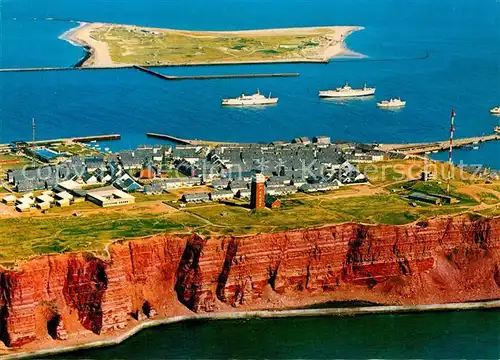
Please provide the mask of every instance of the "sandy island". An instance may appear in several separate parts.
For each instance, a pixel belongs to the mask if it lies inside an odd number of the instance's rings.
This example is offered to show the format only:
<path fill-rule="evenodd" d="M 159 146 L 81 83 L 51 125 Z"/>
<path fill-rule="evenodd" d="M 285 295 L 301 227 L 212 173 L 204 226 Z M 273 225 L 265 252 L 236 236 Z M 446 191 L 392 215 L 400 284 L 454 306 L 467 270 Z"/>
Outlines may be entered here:
<path fill-rule="evenodd" d="M 79 26 L 64 33 L 61 38 L 75 45 L 85 47 L 89 54 L 76 66 L 93 67 L 115 67 L 137 65 L 159 66 L 170 65 L 194 65 L 217 64 L 304 62 L 326 62 L 337 57 L 362 57 L 362 55 L 348 50 L 344 42 L 350 34 L 364 28 L 357 26 L 339 26 L 292 28 L 234 31 L 189 31 L 103 23 L 90 23 L 80 22 Z"/>

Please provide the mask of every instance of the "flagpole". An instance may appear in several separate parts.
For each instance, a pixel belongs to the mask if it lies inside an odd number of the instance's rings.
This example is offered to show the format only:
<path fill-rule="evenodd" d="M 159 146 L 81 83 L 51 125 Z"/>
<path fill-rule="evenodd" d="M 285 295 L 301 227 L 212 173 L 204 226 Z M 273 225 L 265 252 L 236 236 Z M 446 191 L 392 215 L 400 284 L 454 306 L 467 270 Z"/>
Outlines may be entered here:
<path fill-rule="evenodd" d="M 447 192 L 449 196 L 450 194 L 450 185 L 452 174 L 452 169 L 453 163 L 452 159 L 453 143 L 454 130 L 455 113 L 454 109 L 452 109 L 451 114 L 451 118 L 450 137 L 449 158 L 448 180 L 447 185 Z"/>

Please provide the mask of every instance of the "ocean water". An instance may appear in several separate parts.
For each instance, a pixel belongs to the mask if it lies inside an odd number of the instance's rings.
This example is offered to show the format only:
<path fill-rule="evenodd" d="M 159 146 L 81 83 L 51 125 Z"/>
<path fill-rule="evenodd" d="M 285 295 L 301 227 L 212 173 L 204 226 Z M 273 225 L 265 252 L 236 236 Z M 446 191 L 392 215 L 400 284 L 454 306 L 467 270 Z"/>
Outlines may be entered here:
<path fill-rule="evenodd" d="M 451 359 L 498 358 L 500 354 L 500 311 L 472 311 L 470 312 L 458 312 L 397 315 L 372 315 L 353 317 L 344 317 L 265 319 L 254 319 L 243 321 L 221 321 L 189 322 L 147 329 L 115 347 L 82 351 L 51 358 L 72 359 L 154 359 L 256 358 L 288 359 L 293 358 L 341 358 L 422 359 Z"/>
<path fill-rule="evenodd" d="M 108 1 L 88 0 L 76 2 L 61 0 L 3 0 L 1 10 L 2 34 L 0 67 L 65 66 L 75 64 L 84 54 L 83 50 L 57 38 L 60 34 L 77 24 L 64 21 L 45 21 L 46 17 L 68 20 L 100 21 L 186 29 L 219 30 L 321 25 L 360 25 L 366 28 L 348 38 L 348 47 L 369 57 L 362 60 L 338 60 L 328 64 L 305 64 L 180 68 L 163 68 L 161 72 L 171 74 L 201 74 L 275 72 L 300 72 L 299 78 L 246 79 L 168 82 L 134 70 L 27 73 L 0 73 L 0 142 L 31 138 L 31 118 L 36 117 L 38 139 L 112 133 L 121 133 L 122 141 L 105 144 L 116 150 L 159 141 L 146 138 L 145 132 L 161 132 L 188 138 L 240 141 L 267 141 L 301 136 L 330 135 L 333 139 L 372 142 L 408 142 L 442 140 L 448 138 L 449 114 L 452 107 L 457 111 L 456 138 L 490 133 L 500 119 L 489 114 L 488 109 L 500 104 L 500 4 L 497 0 L 423 0 L 417 1 L 375 0 L 216 0 L 208 2 L 199 0 L 114 0 Z M 262 109 L 228 109 L 220 107 L 220 98 L 257 90 L 280 96 L 280 103 L 274 107 Z M 368 99 L 338 102 L 317 99 L 317 90 L 339 86 L 346 81 L 359 87 L 365 82 L 378 88 L 376 96 Z M 500 144 L 492 143 L 477 151 L 457 151 L 455 160 L 500 168 Z M 399 111 L 385 111 L 376 108 L 375 101 L 397 95 L 408 101 L 407 107 Z M 429 53 L 428 59 L 417 60 Z"/>

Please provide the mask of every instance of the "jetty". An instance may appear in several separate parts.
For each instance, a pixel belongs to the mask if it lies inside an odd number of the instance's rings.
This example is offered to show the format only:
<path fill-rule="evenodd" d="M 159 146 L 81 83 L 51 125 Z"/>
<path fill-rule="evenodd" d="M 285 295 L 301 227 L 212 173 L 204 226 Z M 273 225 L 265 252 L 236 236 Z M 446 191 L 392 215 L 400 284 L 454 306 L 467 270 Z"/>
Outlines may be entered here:
<path fill-rule="evenodd" d="M 148 65 L 148 68 L 168 68 L 214 66 L 262 65 L 271 64 L 303 63 L 307 64 L 314 63 L 328 64 L 331 60 L 321 60 L 311 59 L 313 60 L 289 61 L 264 61 L 232 62 L 210 63 L 196 63 L 174 64 L 154 64 Z M 20 68 L 0 68 L 0 73 L 19 72 L 31 72 L 54 71 L 97 70 L 109 70 L 132 69 L 138 67 L 146 69 L 145 67 L 137 65 L 122 65 L 100 66 L 81 66 L 83 58 L 75 66 L 65 67 L 42 67 Z M 247 74 L 203 76 L 170 76 L 170 80 L 194 79 L 198 78 L 203 79 L 230 78 L 247 77 L 280 77 L 299 76 L 299 73 L 287 73 L 281 74 Z"/>
<path fill-rule="evenodd" d="M 56 71 L 79 71 L 98 70 L 102 70 L 125 69 L 129 69 L 134 67 L 130 65 L 124 65 L 122 66 L 103 66 L 81 67 L 74 67 L 76 66 L 68 67 L 48 67 L 26 68 L 1 68 L 0 73 L 19 72 L 34 72 L 51 71 L 55 72 Z"/>
<path fill-rule="evenodd" d="M 74 142 L 87 143 L 93 141 L 100 141 L 121 140 L 121 134 L 108 134 L 106 135 L 100 135 L 88 136 L 78 137 L 66 138 L 47 140 L 42 140 L 36 141 L 33 143 L 37 145 L 48 144 L 60 143 L 69 142 Z M 32 141 L 27 143 L 32 144 Z"/>
<path fill-rule="evenodd" d="M 161 139 L 170 141 L 178 144 L 189 145 L 194 145 L 195 140 L 192 140 L 184 139 L 170 135 L 166 134 L 152 133 L 145 134 L 149 137 Z"/>
<path fill-rule="evenodd" d="M 299 76 L 299 73 L 274 73 L 252 74 L 239 74 L 217 75 L 205 75 L 183 76 L 179 76 L 165 75 L 152 70 L 148 68 L 137 65 L 134 65 L 133 68 L 144 72 L 159 78 L 166 80 L 199 80 L 222 79 L 252 78 L 280 77 L 295 77 Z"/>
<path fill-rule="evenodd" d="M 380 144 L 375 147 L 376 150 L 387 152 L 399 152 L 408 155 L 416 155 L 428 152 L 448 150 L 449 148 L 449 140 L 444 141 L 420 143 L 398 144 Z M 234 146 L 242 146 L 251 145 L 251 143 L 225 142 L 221 141 L 213 141 L 205 140 L 180 138 L 173 135 L 149 132 L 145 134 L 149 137 L 161 139 L 175 143 L 185 145 L 202 145 L 215 146 L 219 145 Z M 500 139 L 500 132 L 489 135 L 458 139 L 454 140 L 454 147 L 462 147 L 468 145 L 477 144 Z"/>
<path fill-rule="evenodd" d="M 78 66 L 68 67 L 48 67 L 26 68 L 0 68 L 0 73 L 31 72 L 46 72 L 50 71 L 54 72 L 63 71 L 79 71 L 102 70 L 136 69 L 145 72 L 162 79 L 167 80 L 200 80 L 223 79 L 254 78 L 285 77 L 298 77 L 300 73 L 268 73 L 246 74 L 209 75 L 178 76 L 166 75 L 159 73 L 142 66 L 136 65 L 122 65 L 118 66 L 96 66 L 82 67 Z M 162 65 L 160 66 L 152 66 L 155 67 L 170 67 L 167 65 Z"/>
<path fill-rule="evenodd" d="M 381 144 L 377 146 L 377 150 L 400 152 L 409 155 L 415 155 L 430 152 L 443 151 L 449 149 L 450 145 L 449 140 L 444 141 L 420 143 L 398 144 Z M 477 144 L 489 141 L 500 140 L 500 133 L 495 133 L 489 135 L 457 139 L 453 141 L 453 146 L 457 148 L 469 145 Z"/>
<path fill-rule="evenodd" d="M 99 135 L 78 137 L 66 138 L 52 139 L 46 140 L 28 141 L 25 143 L 31 146 L 35 145 L 39 146 L 44 145 L 49 145 L 62 143 L 73 142 L 86 143 L 94 141 L 102 141 L 121 140 L 121 134 L 109 134 L 107 135 Z M 0 150 L 9 148 L 11 144 L 0 144 Z"/>

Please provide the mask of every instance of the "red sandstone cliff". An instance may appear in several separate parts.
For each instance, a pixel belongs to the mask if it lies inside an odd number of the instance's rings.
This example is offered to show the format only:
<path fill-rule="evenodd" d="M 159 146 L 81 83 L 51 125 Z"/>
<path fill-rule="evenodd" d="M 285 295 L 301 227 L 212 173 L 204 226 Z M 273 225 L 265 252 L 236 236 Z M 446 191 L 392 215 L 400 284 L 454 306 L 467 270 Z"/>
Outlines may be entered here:
<path fill-rule="evenodd" d="M 193 311 L 222 311 L 224 307 L 257 304 L 266 307 L 261 297 L 272 288 L 275 298 L 297 299 L 322 294 L 337 299 L 375 300 L 387 303 L 438 303 L 500 298 L 500 218 L 472 221 L 466 218 L 436 220 L 409 226 L 370 226 L 347 224 L 316 229 L 241 237 L 204 238 L 197 236 L 156 236 L 149 238 L 115 243 L 110 248 L 110 260 L 102 260 L 88 254 L 68 254 L 39 257 L 26 263 L 17 271 L 6 271 L 1 274 L 0 323 L 0 338 L 8 346 L 18 346 L 37 340 L 57 339 L 62 341 L 69 337 L 117 332 L 126 327 L 129 322 L 156 314 L 165 316 Z"/>

